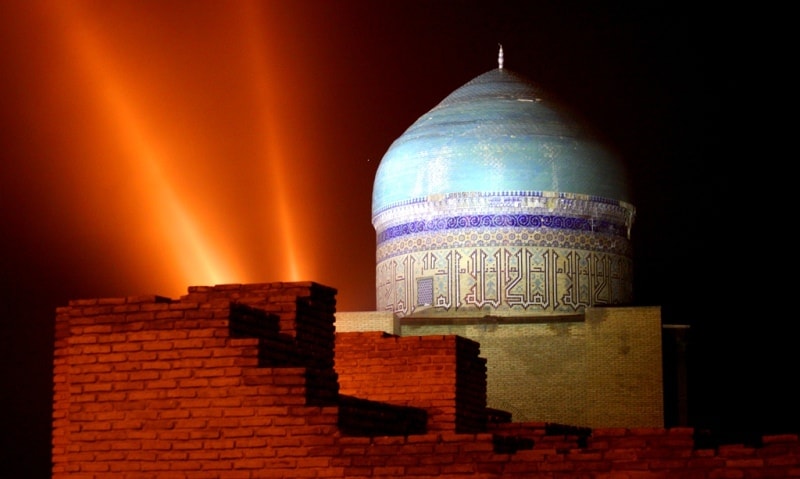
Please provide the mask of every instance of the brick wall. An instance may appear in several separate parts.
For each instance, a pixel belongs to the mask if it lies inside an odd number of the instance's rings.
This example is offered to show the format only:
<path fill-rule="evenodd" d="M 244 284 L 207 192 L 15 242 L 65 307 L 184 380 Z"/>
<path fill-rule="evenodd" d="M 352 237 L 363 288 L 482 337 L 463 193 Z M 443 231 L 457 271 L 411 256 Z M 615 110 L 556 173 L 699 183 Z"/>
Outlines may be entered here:
<path fill-rule="evenodd" d="M 597 427 L 651 427 L 664 425 L 664 399 L 662 355 L 661 307 L 603 307 L 586 309 L 586 342 L 585 385 L 587 400 L 585 407 L 586 425 Z"/>
<path fill-rule="evenodd" d="M 475 417 L 486 396 L 480 386 L 486 370 L 476 342 L 452 335 L 429 338 L 398 337 L 381 333 L 334 333 L 335 290 L 312 282 L 194 287 L 178 301 L 152 296 L 71 301 L 56 311 L 53 420 L 53 478 L 143 478 L 395 478 L 399 477 L 488 478 L 697 478 L 800 477 L 800 442 L 796 435 L 768 436 L 761 447 L 731 446 L 699 449 L 689 428 L 590 429 L 540 422 L 512 423 L 503 411 L 485 410 L 479 421 Z M 402 389 L 425 381 L 432 373 L 439 384 L 424 383 L 416 395 Z M 357 383 L 364 369 L 374 384 Z M 393 351 L 372 364 L 368 359 L 383 351 Z"/>
<path fill-rule="evenodd" d="M 337 332 L 350 332 L 383 331 L 392 334 L 400 335 L 400 321 L 391 311 L 349 311 L 347 312 L 337 311 L 335 326 Z"/>
<path fill-rule="evenodd" d="M 422 408 L 428 413 L 428 431 L 482 432 L 486 430 L 486 370 L 485 359 L 479 357 L 479 345 L 473 341 L 456 336 L 419 336 L 401 337 L 379 332 L 364 333 L 351 332 L 337 334 L 336 340 L 337 362 L 336 369 L 339 374 L 340 393 L 388 403 Z"/>

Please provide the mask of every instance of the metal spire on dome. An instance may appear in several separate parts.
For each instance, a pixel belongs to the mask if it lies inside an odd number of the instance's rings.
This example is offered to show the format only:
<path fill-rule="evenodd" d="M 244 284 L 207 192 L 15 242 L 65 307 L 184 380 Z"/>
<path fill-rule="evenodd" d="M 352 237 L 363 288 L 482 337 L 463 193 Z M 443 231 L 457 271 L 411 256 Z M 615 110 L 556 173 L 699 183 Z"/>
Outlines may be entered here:
<path fill-rule="evenodd" d="M 503 51 L 502 44 L 498 44 L 499 46 L 498 65 L 499 69 L 503 69 L 504 58 L 503 57 Z"/>

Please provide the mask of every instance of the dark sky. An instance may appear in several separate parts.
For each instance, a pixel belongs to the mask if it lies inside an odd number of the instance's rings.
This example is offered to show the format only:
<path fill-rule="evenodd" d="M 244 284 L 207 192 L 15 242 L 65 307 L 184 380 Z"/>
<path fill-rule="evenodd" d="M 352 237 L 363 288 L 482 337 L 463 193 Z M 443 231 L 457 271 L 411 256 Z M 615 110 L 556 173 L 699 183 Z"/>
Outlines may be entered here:
<path fill-rule="evenodd" d="M 797 368 L 782 330 L 766 328 L 781 316 L 768 299 L 757 299 L 769 279 L 755 274 L 753 263 L 766 260 L 748 248 L 749 228 L 734 219 L 729 169 L 747 150 L 733 120 L 738 110 L 729 100 L 737 85 L 728 67 L 741 48 L 734 25 L 718 25 L 708 13 L 673 2 L 344 0 L 340 1 L 77 1 L 9 0 L 0 3 L 0 214 L 2 300 L 0 304 L 0 471 L 23 467 L 34 477 L 49 477 L 52 332 L 55 308 L 72 299 L 154 294 L 178 298 L 191 285 L 299 280 L 312 280 L 338 288 L 339 311 L 374 309 L 374 232 L 370 220 L 372 183 L 379 161 L 395 138 L 448 94 L 481 73 L 496 68 L 498 44 L 503 44 L 506 68 L 528 76 L 592 126 L 624 160 L 632 176 L 637 219 L 633 229 L 636 304 L 662 306 L 664 323 L 691 325 L 690 414 L 697 428 L 776 432 L 800 430 L 791 384 L 774 377 Z"/>

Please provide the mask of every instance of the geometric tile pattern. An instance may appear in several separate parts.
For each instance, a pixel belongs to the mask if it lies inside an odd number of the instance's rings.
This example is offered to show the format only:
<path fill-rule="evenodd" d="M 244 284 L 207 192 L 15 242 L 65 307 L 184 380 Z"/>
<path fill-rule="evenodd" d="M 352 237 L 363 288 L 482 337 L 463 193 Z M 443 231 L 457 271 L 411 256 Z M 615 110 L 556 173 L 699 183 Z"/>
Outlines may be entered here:
<path fill-rule="evenodd" d="M 387 310 L 402 316 L 411 315 L 419 307 L 434 307 L 436 311 L 458 313 L 480 311 L 492 314 L 574 313 L 595 305 L 622 305 L 632 301 L 632 251 L 628 236 L 634 208 L 624 203 L 594 198 L 552 194 L 539 197 L 555 199 L 521 207 L 516 193 L 487 206 L 480 195 L 471 195 L 465 210 L 472 210 L 469 215 L 454 216 L 451 209 L 441 208 L 448 198 L 439 198 L 387 210 L 375 220 L 377 236 L 376 297 L 379 310 Z"/>

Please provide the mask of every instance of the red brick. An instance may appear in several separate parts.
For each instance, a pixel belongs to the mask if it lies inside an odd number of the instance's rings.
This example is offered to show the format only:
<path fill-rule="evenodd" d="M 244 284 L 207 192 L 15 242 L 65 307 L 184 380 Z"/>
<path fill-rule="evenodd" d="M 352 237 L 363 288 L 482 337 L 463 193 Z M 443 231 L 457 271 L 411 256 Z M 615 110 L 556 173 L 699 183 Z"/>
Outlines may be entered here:
<path fill-rule="evenodd" d="M 322 289 L 324 297 L 298 300 L 295 294 L 320 295 L 313 282 L 190 287 L 188 296 L 172 302 L 151 296 L 78 301 L 58 310 L 54 360 L 52 479 L 91 477 L 122 479 L 295 477 L 367 479 L 398 477 L 538 477 L 564 476 L 597 479 L 652 477 L 719 478 L 800 477 L 800 447 L 796 434 L 764 437 L 765 447 L 723 446 L 717 450 L 694 450 L 692 428 L 595 429 L 586 448 L 578 447 L 579 437 L 571 435 L 545 436 L 546 423 L 489 425 L 488 430 L 470 434 L 456 434 L 456 421 L 484 413 L 486 385 L 471 377 L 460 386 L 455 376 L 465 370 L 486 371 L 476 343 L 451 335 L 405 338 L 378 332 L 334 334 L 332 320 L 335 290 Z M 308 370 L 293 363 L 259 368 L 258 338 L 229 338 L 230 301 L 246 303 L 279 315 L 284 334 L 297 340 L 304 327 L 311 332 L 308 340 L 292 345 L 298 349 L 282 356 L 335 361 L 336 369 L 329 372 L 344 394 L 422 408 L 429 414 L 428 433 L 406 436 L 343 437 L 337 427 L 340 412 L 334 401 L 335 389 L 326 392 L 324 407 L 306 403 L 314 389 L 305 387 Z M 495 454 L 492 428 L 502 435 L 527 437 L 534 441 L 534 448 L 510 454 Z M 463 404 L 474 405 L 476 411 L 463 415 Z"/>

